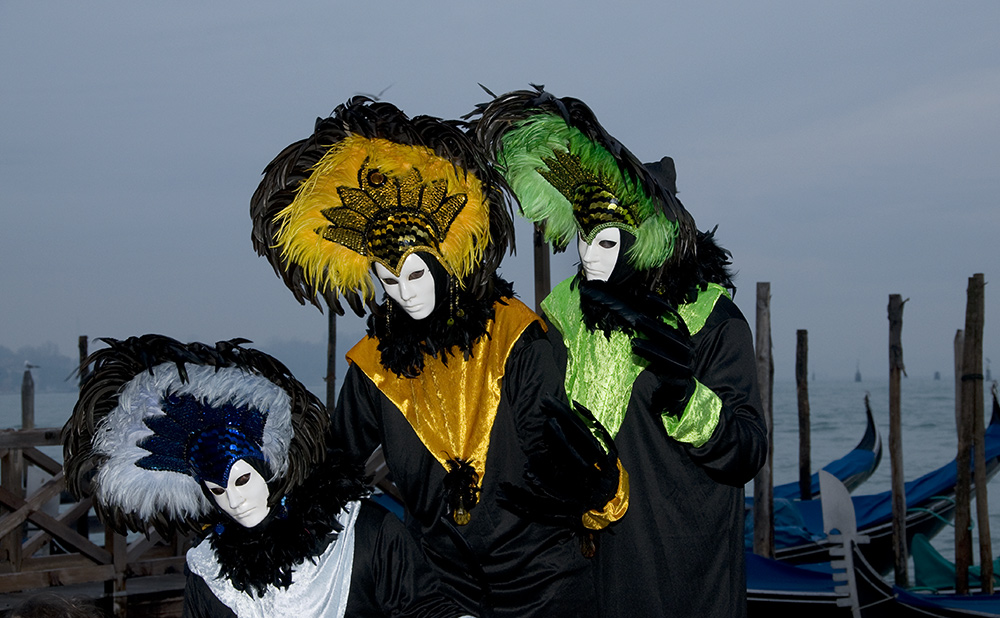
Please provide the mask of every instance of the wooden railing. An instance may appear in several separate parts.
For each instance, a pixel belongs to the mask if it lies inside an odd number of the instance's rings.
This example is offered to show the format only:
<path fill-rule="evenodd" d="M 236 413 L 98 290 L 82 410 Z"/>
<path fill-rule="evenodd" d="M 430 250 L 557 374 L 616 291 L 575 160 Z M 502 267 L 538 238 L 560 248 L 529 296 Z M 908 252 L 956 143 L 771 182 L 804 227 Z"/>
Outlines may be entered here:
<path fill-rule="evenodd" d="M 73 503 L 66 493 L 62 465 L 41 451 L 39 447 L 59 445 L 59 429 L 0 430 L 0 595 L 63 586 L 90 584 L 90 595 L 117 618 L 132 614 L 128 607 L 138 601 L 129 597 L 129 590 L 138 588 L 179 608 L 183 587 L 184 554 L 190 539 L 182 538 L 164 541 L 152 530 L 132 541 L 97 522 L 91 535 L 92 497 Z M 28 494 L 25 479 L 39 470 L 48 478 Z M 180 615 L 171 611 L 150 611 L 143 615 Z M 92 542 L 92 536 L 102 536 L 103 544 Z M 58 509 L 50 508 L 54 501 Z M 145 579 L 145 585 L 135 585 Z"/>

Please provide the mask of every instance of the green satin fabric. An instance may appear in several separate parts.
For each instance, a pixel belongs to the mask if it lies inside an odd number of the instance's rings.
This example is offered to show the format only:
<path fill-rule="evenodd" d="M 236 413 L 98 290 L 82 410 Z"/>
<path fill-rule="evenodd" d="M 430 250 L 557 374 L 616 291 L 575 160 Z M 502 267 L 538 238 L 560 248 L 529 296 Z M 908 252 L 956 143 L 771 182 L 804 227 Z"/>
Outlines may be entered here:
<path fill-rule="evenodd" d="M 617 435 L 625 416 L 635 379 L 648 365 L 648 361 L 632 354 L 630 337 L 617 330 L 608 337 L 600 331 L 590 331 L 584 323 L 579 301 L 579 291 L 571 287 L 571 278 L 560 283 L 541 304 L 545 314 L 562 335 L 567 351 L 565 386 L 568 396 L 588 408 L 613 436 Z M 678 440 L 700 446 L 708 440 L 717 425 L 722 402 L 712 390 L 699 383 L 680 418 L 664 416 L 663 423 L 668 435 Z M 721 286 L 710 283 L 694 302 L 683 305 L 677 310 L 692 336 L 703 328 L 718 299 L 729 293 Z M 674 320 L 664 315 L 664 321 L 673 325 Z"/>
<path fill-rule="evenodd" d="M 695 391 L 686 405 L 684 411 L 680 417 L 662 415 L 662 421 L 667 434 L 676 440 L 691 444 L 696 447 L 700 447 L 708 441 L 717 426 L 720 416 L 722 404 L 721 399 L 711 389 L 696 381 Z"/>
<path fill-rule="evenodd" d="M 588 408 L 613 436 L 617 435 L 625 414 L 634 381 L 649 363 L 643 359 L 638 359 L 632 354 L 630 337 L 616 330 L 608 339 L 603 333 L 590 331 L 585 325 L 579 303 L 579 291 L 570 288 L 570 278 L 559 284 L 542 303 L 542 308 L 550 320 L 562 335 L 567 349 L 567 364 L 565 382 L 566 392 L 570 399 L 578 402 Z"/>

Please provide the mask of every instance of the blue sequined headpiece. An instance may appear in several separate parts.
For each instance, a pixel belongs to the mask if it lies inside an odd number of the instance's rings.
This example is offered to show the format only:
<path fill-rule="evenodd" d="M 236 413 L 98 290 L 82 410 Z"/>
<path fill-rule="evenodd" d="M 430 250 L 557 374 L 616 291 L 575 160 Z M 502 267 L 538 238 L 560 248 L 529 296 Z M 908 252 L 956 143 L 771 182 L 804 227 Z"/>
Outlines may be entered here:
<path fill-rule="evenodd" d="M 144 423 L 154 433 L 139 442 L 138 446 L 151 454 L 136 461 L 135 465 L 148 470 L 167 470 L 190 475 L 200 482 L 207 480 L 224 487 L 228 484 L 229 470 L 236 461 L 242 459 L 265 459 L 261 446 L 267 414 L 247 404 L 237 406 L 230 402 L 223 402 L 216 407 L 190 394 L 169 394 L 162 400 L 163 415 L 144 419 Z"/>
<path fill-rule="evenodd" d="M 258 350 L 242 347 L 243 340 L 220 341 L 213 346 L 195 342 L 184 344 L 163 335 L 149 334 L 124 340 L 102 339 L 109 347 L 97 350 L 87 361 L 93 366 L 64 434 L 67 484 L 78 495 L 92 491 L 98 514 L 117 530 L 147 531 L 151 525 L 165 538 L 176 532 L 198 532 L 218 514 L 218 503 L 205 489 L 204 480 L 226 487 L 231 465 L 244 458 L 267 480 L 271 508 L 308 477 L 325 455 L 329 416 L 321 401 L 306 389 L 280 361 Z"/>

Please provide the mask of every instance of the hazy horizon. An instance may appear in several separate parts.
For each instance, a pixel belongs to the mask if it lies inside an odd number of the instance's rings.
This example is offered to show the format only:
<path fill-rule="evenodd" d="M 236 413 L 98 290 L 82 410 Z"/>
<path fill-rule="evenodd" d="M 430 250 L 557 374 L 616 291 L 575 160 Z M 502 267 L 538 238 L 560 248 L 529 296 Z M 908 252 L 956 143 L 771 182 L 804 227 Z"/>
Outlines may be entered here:
<path fill-rule="evenodd" d="M 672 155 L 677 165 L 679 196 L 702 230 L 718 226 L 718 242 L 733 252 L 738 289 L 735 300 L 754 328 L 757 282 L 770 282 L 773 353 L 777 379 L 794 377 L 796 330 L 808 330 L 810 374 L 884 376 L 888 374 L 888 295 L 906 298 L 903 320 L 904 363 L 910 376 L 951 375 L 955 332 L 964 328 L 967 278 L 981 271 L 987 280 L 984 357 L 1000 353 L 1000 330 L 993 323 L 1000 294 L 990 282 L 997 272 L 996 235 L 1000 227 L 1000 44 L 996 35 L 1000 3 L 978 0 L 960 5 L 896 0 L 813 5 L 786 0 L 726 5 L 649 2 L 454 3 L 438 1 L 384 6 L 378 11 L 363 3 L 233 1 L 152 3 L 53 1 L 0 3 L 0 82 L 0 200 L 4 214 L 0 232 L 0 344 L 14 348 L 48 341 L 75 358 L 77 336 L 122 338 L 154 331 L 183 340 L 326 341 L 326 315 L 298 304 L 250 243 L 249 201 L 265 165 L 285 146 L 310 134 L 316 119 L 357 93 L 379 95 L 410 113 L 459 118 L 488 97 L 479 84 L 498 94 L 533 84 L 586 101 L 606 129 L 645 162 Z M 533 305 L 531 228 L 518 218 L 518 253 L 501 267 L 527 305 Z M 338 356 L 363 335 L 363 320 L 350 315 L 339 320 Z M 576 256 L 572 250 L 553 259 L 553 284 L 573 273 Z"/>

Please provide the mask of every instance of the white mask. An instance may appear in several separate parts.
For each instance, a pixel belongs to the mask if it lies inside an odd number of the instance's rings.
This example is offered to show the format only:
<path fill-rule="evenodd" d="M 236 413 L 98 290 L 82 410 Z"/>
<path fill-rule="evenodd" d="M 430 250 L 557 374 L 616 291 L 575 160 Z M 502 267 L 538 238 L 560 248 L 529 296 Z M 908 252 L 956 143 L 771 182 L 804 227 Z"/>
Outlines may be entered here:
<path fill-rule="evenodd" d="M 578 248 L 585 277 L 588 281 L 607 281 L 611 275 L 618 260 L 621 242 L 621 233 L 618 227 L 608 227 L 597 233 L 591 243 L 586 243 L 582 236 L 578 237 Z"/>
<path fill-rule="evenodd" d="M 381 283 L 386 294 L 394 301 L 414 320 L 422 320 L 431 314 L 435 306 L 435 283 L 434 278 L 424 260 L 418 254 L 412 253 L 404 260 L 398 278 L 380 263 L 375 263 L 374 270 Z"/>
<path fill-rule="evenodd" d="M 210 481 L 203 481 L 221 510 L 228 514 L 236 521 L 245 527 L 251 528 L 263 521 L 270 511 L 267 505 L 269 489 L 265 480 L 257 470 L 241 458 L 233 464 L 229 472 L 227 487 L 222 487 Z"/>

